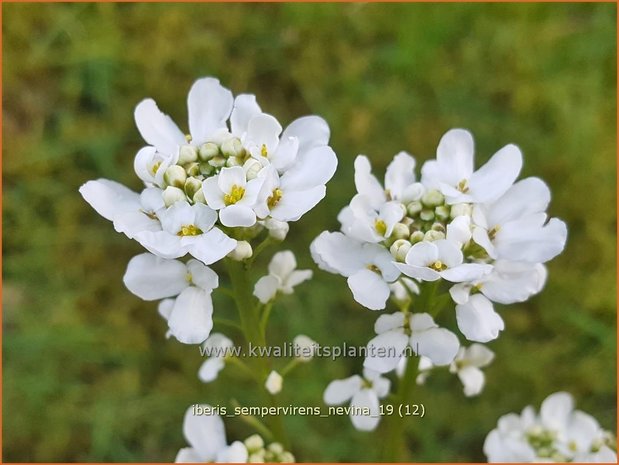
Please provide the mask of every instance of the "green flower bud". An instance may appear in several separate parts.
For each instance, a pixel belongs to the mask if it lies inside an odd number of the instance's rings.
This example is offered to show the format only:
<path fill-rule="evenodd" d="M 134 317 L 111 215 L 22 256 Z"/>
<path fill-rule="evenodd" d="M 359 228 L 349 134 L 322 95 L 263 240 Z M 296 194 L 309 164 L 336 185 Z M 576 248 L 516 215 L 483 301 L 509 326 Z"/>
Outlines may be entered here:
<path fill-rule="evenodd" d="M 391 238 L 396 239 L 404 239 L 409 237 L 410 235 L 410 230 L 408 226 L 402 223 L 396 223 L 394 226 L 391 236 Z"/>
<path fill-rule="evenodd" d="M 187 199 L 184 191 L 176 187 L 169 186 L 163 191 L 163 196 L 164 204 L 168 207 L 178 201 Z"/>
<path fill-rule="evenodd" d="M 206 162 L 202 162 L 204 163 L 200 163 L 199 168 L 200 166 L 200 174 L 207 177 L 214 173 L 215 169 L 213 166 Z"/>
<path fill-rule="evenodd" d="M 239 166 L 243 164 L 242 163 L 239 158 L 235 157 L 229 157 L 226 162 L 226 166 L 229 167 Z"/>
<path fill-rule="evenodd" d="M 280 463 L 293 463 L 295 462 L 295 458 L 293 454 L 287 451 L 286 451 L 280 455 Z"/>
<path fill-rule="evenodd" d="M 410 202 L 407 206 L 407 214 L 412 217 L 414 217 L 418 214 L 420 213 L 423 208 L 423 205 L 418 201 L 412 201 L 414 202 Z"/>
<path fill-rule="evenodd" d="M 261 436 L 257 434 L 254 434 L 245 439 L 244 443 L 249 452 L 254 452 L 263 449 L 264 445 L 264 442 Z"/>
<path fill-rule="evenodd" d="M 269 236 L 276 240 L 281 241 L 285 239 L 287 235 L 289 230 L 289 226 L 287 222 L 280 221 L 272 218 L 265 219 L 264 225 L 269 232 Z"/>
<path fill-rule="evenodd" d="M 233 260 L 238 261 L 244 260 L 251 257 L 253 253 L 252 247 L 249 242 L 245 241 L 238 241 L 235 249 L 227 255 L 227 256 Z"/>
<path fill-rule="evenodd" d="M 237 137 L 232 137 L 223 142 L 221 146 L 221 151 L 225 157 L 245 157 L 245 150 L 242 145 L 241 141 Z"/>
<path fill-rule="evenodd" d="M 250 158 L 244 163 L 243 168 L 246 174 L 246 177 L 248 181 L 256 178 L 258 174 L 262 168 L 262 164 L 257 160 L 253 158 Z"/>
<path fill-rule="evenodd" d="M 257 453 L 251 454 L 248 458 L 248 463 L 265 463 L 264 454 L 263 452 L 259 452 Z"/>
<path fill-rule="evenodd" d="M 200 203 L 207 204 L 206 199 L 202 190 L 203 189 L 200 189 L 194 194 L 193 199 L 194 203 Z"/>
<path fill-rule="evenodd" d="M 201 161 L 207 161 L 216 156 L 219 155 L 219 149 L 218 145 L 212 142 L 208 142 L 201 145 L 198 154 Z"/>
<path fill-rule="evenodd" d="M 441 221 L 444 221 L 449 218 L 450 214 L 450 210 L 448 206 L 444 205 L 442 205 L 435 208 L 435 218 Z"/>
<path fill-rule="evenodd" d="M 420 212 L 420 219 L 424 221 L 430 221 L 434 220 L 434 211 L 432 210 L 425 209 Z"/>
<path fill-rule="evenodd" d="M 443 204 L 445 199 L 443 195 L 440 191 L 432 189 L 428 191 L 422 196 L 421 201 L 425 206 L 430 207 L 435 207 Z"/>
<path fill-rule="evenodd" d="M 403 262 L 405 261 L 406 256 L 413 245 L 408 240 L 402 239 L 398 239 L 392 244 L 390 248 L 390 252 L 396 261 Z"/>
<path fill-rule="evenodd" d="M 472 208 L 470 204 L 466 203 L 459 203 L 461 204 L 456 204 L 451 206 L 450 216 L 452 219 L 457 217 L 458 216 L 470 216 L 472 213 Z"/>
<path fill-rule="evenodd" d="M 180 166 L 176 165 L 172 165 L 166 169 L 163 177 L 164 181 L 167 185 L 182 188 L 184 184 L 187 177 L 185 170 Z"/>
<path fill-rule="evenodd" d="M 412 245 L 413 244 L 420 242 L 423 240 L 424 240 L 425 235 L 424 234 L 422 231 L 416 231 L 412 233 L 409 239 Z"/>
<path fill-rule="evenodd" d="M 197 161 L 198 157 L 197 151 L 195 147 L 191 145 L 182 145 L 179 152 L 178 164 L 182 165 L 193 162 Z"/>
<path fill-rule="evenodd" d="M 187 196 L 191 199 L 193 199 L 194 195 L 200 190 L 202 186 L 202 182 L 198 179 L 194 177 L 189 177 L 186 181 L 184 187 L 185 192 Z"/>
<path fill-rule="evenodd" d="M 198 176 L 201 174 L 200 171 L 200 164 L 197 162 L 193 162 L 186 165 L 185 166 L 185 170 L 187 174 L 187 176 Z"/>
<path fill-rule="evenodd" d="M 267 450 L 277 455 L 279 455 L 283 453 L 284 452 L 284 448 L 281 443 L 276 442 L 272 442 L 267 448 Z"/>
<path fill-rule="evenodd" d="M 424 238 L 425 241 L 434 241 L 438 240 L 445 239 L 445 233 L 439 231 L 431 230 L 430 230 L 425 233 Z"/>
<path fill-rule="evenodd" d="M 445 228 L 443 224 L 436 222 L 431 226 L 431 230 L 442 232 L 444 233 L 445 232 Z"/>
<path fill-rule="evenodd" d="M 222 156 L 216 156 L 208 161 L 208 164 L 212 166 L 212 167 L 219 168 L 224 167 L 226 163 L 226 159 Z"/>

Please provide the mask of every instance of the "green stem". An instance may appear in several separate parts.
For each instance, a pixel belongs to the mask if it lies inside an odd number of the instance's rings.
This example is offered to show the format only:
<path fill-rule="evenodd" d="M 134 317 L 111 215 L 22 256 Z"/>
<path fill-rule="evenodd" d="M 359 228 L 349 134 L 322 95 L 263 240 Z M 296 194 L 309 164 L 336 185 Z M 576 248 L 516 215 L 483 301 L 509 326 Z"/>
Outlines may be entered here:
<path fill-rule="evenodd" d="M 262 333 L 266 335 L 266 329 L 270 315 L 273 305 L 273 301 L 271 301 L 264 305 L 260 321 L 260 328 Z"/>

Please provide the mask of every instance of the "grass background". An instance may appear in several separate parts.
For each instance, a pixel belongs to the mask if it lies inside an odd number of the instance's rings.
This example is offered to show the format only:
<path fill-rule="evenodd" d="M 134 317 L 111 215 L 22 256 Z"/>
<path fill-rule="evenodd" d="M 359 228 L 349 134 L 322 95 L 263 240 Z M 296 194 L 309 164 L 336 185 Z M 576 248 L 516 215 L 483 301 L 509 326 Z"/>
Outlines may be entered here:
<path fill-rule="evenodd" d="M 132 170 L 132 158 L 143 142 L 133 124 L 133 108 L 140 99 L 151 95 L 183 128 L 186 120 L 185 95 L 195 77 L 214 75 L 235 92 L 255 92 L 263 108 L 285 122 L 309 112 L 323 115 L 332 127 L 332 144 L 341 162 L 324 201 L 292 228 L 286 245 L 296 252 L 302 267 L 313 267 L 306 247 L 321 230 L 337 228 L 335 215 L 353 194 L 352 163 L 356 153 L 369 154 L 379 174 L 398 150 L 409 150 L 420 162 L 432 156 L 439 138 L 450 127 L 468 127 L 476 137 L 479 164 L 507 142 L 519 144 L 525 156 L 523 175 L 541 175 L 554 191 L 550 212 L 569 223 L 567 251 L 549 264 L 549 281 L 543 293 L 527 302 L 500 309 L 508 328 L 491 346 L 498 356 L 487 372 L 488 385 L 480 398 L 466 399 L 456 378 L 437 374 L 413 396 L 426 405 L 427 417 L 408 422 L 411 457 L 418 461 L 483 460 L 482 440 L 502 414 L 536 404 L 553 391 L 566 390 L 576 395 L 579 406 L 612 430 L 616 422 L 616 87 L 616 6 L 612 4 L 282 4 L 3 4 L 3 461 L 168 461 L 185 442 L 180 431 L 185 408 L 194 402 L 227 403 L 231 397 L 251 400 L 256 392 L 228 369 L 217 383 L 202 385 L 195 375 L 201 361 L 197 349 L 164 339 L 165 326 L 152 303 L 143 303 L 125 289 L 120 278 L 130 257 L 141 252 L 139 245 L 118 234 L 83 201 L 76 190 L 86 180 L 101 177 L 115 179 L 137 189 L 141 186 Z M 290 340 L 301 331 L 322 343 L 366 344 L 376 315 L 355 304 L 342 278 L 317 271 L 314 280 L 276 306 L 270 335 L 274 341 Z M 375 461 L 379 435 L 355 432 L 347 418 L 285 418 L 299 460 Z M 335 363 L 319 359 L 291 374 L 281 395 L 283 405 L 321 405 L 322 390 L 331 379 L 352 375 L 363 361 L 348 358 Z M 229 439 L 241 439 L 253 432 L 237 419 L 226 422 Z M 215 312 L 231 312 L 231 302 L 218 297 Z"/>

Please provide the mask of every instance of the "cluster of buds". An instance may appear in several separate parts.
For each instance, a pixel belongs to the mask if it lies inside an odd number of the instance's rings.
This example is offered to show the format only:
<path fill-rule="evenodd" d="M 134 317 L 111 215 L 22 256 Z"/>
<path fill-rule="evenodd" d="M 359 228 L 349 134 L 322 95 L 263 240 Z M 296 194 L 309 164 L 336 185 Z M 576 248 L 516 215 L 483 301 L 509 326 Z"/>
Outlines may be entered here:
<path fill-rule="evenodd" d="M 246 439 L 244 442 L 248 452 L 248 463 L 294 463 L 295 461 L 293 454 L 285 450 L 281 443 L 275 442 L 265 445 L 265 443 L 261 436 L 254 434 Z"/>

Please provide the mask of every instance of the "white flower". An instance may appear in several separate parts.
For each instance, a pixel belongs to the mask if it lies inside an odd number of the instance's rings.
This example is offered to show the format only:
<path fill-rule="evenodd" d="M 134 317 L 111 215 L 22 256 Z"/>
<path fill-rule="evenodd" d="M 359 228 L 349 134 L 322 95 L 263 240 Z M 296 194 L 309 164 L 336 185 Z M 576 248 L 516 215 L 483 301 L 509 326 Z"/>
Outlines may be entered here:
<path fill-rule="evenodd" d="M 277 394 L 282 391 L 283 383 L 283 378 L 276 370 L 272 370 L 269 374 L 265 382 L 265 387 L 268 392 L 273 395 Z"/>
<path fill-rule="evenodd" d="M 422 168 L 422 182 L 426 188 L 439 190 L 446 196 L 448 205 L 465 202 L 490 202 L 495 200 L 505 193 L 517 178 L 522 166 L 522 156 L 519 149 L 514 145 L 507 145 L 497 152 L 486 164 L 474 172 L 474 144 L 472 135 L 467 130 L 457 129 L 452 129 L 441 138 L 437 150 L 437 158 L 426 162 Z"/>
<path fill-rule="evenodd" d="M 550 192 L 547 185 L 539 178 L 526 178 L 516 183 L 495 202 L 476 206 L 473 212 L 473 220 L 477 226 L 473 232 L 473 239 L 486 250 L 491 258 L 534 263 L 543 263 L 555 257 L 564 249 L 567 236 L 567 229 L 564 221 L 554 218 L 547 221 L 546 210 L 550 201 Z"/>
<path fill-rule="evenodd" d="M 202 188 L 207 204 L 212 208 L 219 211 L 219 219 L 224 226 L 233 227 L 241 226 L 246 227 L 254 225 L 256 221 L 256 215 L 253 209 L 264 179 L 258 178 L 247 181 L 243 168 L 239 166 L 223 168 L 218 175 L 207 178 L 203 183 Z"/>
<path fill-rule="evenodd" d="M 314 260 L 322 270 L 338 273 L 348 278 L 348 284 L 356 301 L 367 308 L 374 310 L 384 309 L 390 293 L 388 283 L 394 282 L 400 275 L 399 271 L 394 267 L 391 254 L 383 247 L 377 244 L 363 243 L 350 238 L 339 232 L 330 232 L 324 231 L 312 243 L 310 249 Z"/>
<path fill-rule="evenodd" d="M 160 313 L 167 319 L 170 333 L 182 343 L 191 344 L 201 343 L 208 337 L 212 328 L 212 313 L 213 309 L 211 297 L 212 290 L 218 287 L 218 277 L 211 269 L 196 260 L 190 260 L 185 264 L 179 261 L 163 259 L 148 253 L 145 253 L 134 257 L 129 261 L 123 280 L 128 289 L 137 296 L 145 300 L 154 300 L 165 299 L 160 305 Z M 175 300 L 166 299 L 177 296 Z"/>
<path fill-rule="evenodd" d="M 294 287 L 312 278 L 312 270 L 296 270 L 297 263 L 294 254 L 290 251 L 282 251 L 275 254 L 271 260 L 268 268 L 269 274 L 259 279 L 255 285 L 254 290 L 254 294 L 261 302 L 265 304 L 274 298 L 278 292 L 285 294 L 292 294 L 294 291 Z"/>
<path fill-rule="evenodd" d="M 492 270 L 492 265 L 476 263 L 463 263 L 464 258 L 462 252 L 456 243 L 445 239 L 432 242 L 420 242 L 412 246 L 406 256 L 405 263 L 393 263 L 400 271 L 410 277 L 426 281 L 435 281 L 441 278 L 453 282 L 459 282 L 475 280 L 488 273 Z"/>
<path fill-rule="evenodd" d="M 297 359 L 302 362 L 309 362 L 313 357 L 315 353 L 319 346 L 318 343 L 307 336 L 302 334 L 296 336 L 293 341 L 293 345 Z"/>
<path fill-rule="evenodd" d="M 452 362 L 458 351 L 459 343 L 456 335 L 446 329 L 438 327 L 431 316 L 427 313 L 409 314 L 397 312 L 392 314 L 382 315 L 375 321 L 375 331 L 378 335 L 369 342 L 367 348 L 367 355 L 363 366 L 381 373 L 385 373 L 395 369 L 408 346 L 412 348 L 414 354 L 428 357 L 436 365 L 446 365 Z"/>
<path fill-rule="evenodd" d="M 224 423 L 220 416 L 214 414 L 194 415 L 194 408 L 198 407 L 203 412 L 210 412 L 212 407 L 205 404 L 190 407 L 185 414 L 183 426 L 183 431 L 185 438 L 191 447 L 181 448 L 175 458 L 175 463 L 202 463 L 206 462 L 227 463 L 246 463 L 248 458 L 247 448 L 241 441 L 235 441 L 231 445 L 227 445 Z"/>
<path fill-rule="evenodd" d="M 464 387 L 464 394 L 468 397 L 475 396 L 482 392 L 485 382 L 485 375 L 481 369 L 491 363 L 494 358 L 494 353 L 489 349 L 481 344 L 473 344 L 468 347 L 461 347 L 456 357 L 450 366 L 450 372 L 457 374 Z"/>
<path fill-rule="evenodd" d="M 602 430 L 595 419 L 582 411 L 574 410 L 574 402 L 571 394 L 559 392 L 549 396 L 542 404 L 539 415 L 537 415 L 531 406 L 526 407 L 520 416 L 511 413 L 500 418 L 497 427 L 488 434 L 484 444 L 484 452 L 490 462 L 617 462 L 616 452 L 609 447 L 608 434 Z"/>
<path fill-rule="evenodd" d="M 360 375 L 355 375 L 345 379 L 332 381 L 327 387 L 323 396 L 324 402 L 328 405 L 340 405 L 350 400 L 350 417 L 354 427 L 359 430 L 364 431 L 370 431 L 374 430 L 380 421 L 379 408 L 379 400 L 387 396 L 390 389 L 390 381 L 374 371 L 367 368 L 363 370 L 363 379 Z"/>
<path fill-rule="evenodd" d="M 484 295 L 476 294 L 471 296 L 464 304 L 458 304 L 456 307 L 456 316 L 458 327 L 462 333 L 468 340 L 472 341 L 485 343 L 497 338 L 499 334 L 504 328 L 504 323 L 500 315 L 496 313 L 492 304 Z"/>
<path fill-rule="evenodd" d="M 202 382 L 207 383 L 214 381 L 218 376 L 219 372 L 225 367 L 225 359 L 228 353 L 228 350 L 234 346 L 233 342 L 223 334 L 219 333 L 212 333 L 203 344 L 204 353 L 210 356 L 204 361 L 199 370 L 198 375 L 199 378 Z"/>

